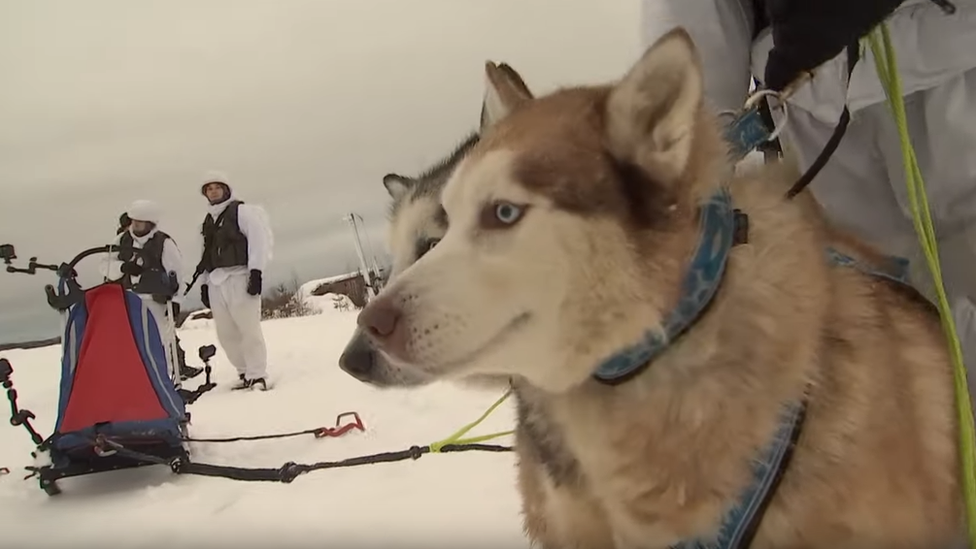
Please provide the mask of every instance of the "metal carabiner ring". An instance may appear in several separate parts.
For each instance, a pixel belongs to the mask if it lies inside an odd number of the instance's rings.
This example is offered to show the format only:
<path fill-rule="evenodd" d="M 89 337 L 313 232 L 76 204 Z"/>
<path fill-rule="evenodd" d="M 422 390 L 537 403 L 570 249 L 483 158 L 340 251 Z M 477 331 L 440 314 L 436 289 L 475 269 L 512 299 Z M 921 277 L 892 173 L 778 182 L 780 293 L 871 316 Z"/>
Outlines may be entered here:
<path fill-rule="evenodd" d="M 783 118 L 780 124 L 775 125 L 773 130 L 768 137 L 766 141 L 773 141 L 778 137 L 788 122 L 789 118 L 789 113 L 786 101 L 781 93 L 773 90 L 763 89 L 759 89 L 749 96 L 745 102 L 743 107 L 743 111 L 747 111 L 753 107 L 762 97 L 772 97 L 776 98 L 783 111 Z"/>

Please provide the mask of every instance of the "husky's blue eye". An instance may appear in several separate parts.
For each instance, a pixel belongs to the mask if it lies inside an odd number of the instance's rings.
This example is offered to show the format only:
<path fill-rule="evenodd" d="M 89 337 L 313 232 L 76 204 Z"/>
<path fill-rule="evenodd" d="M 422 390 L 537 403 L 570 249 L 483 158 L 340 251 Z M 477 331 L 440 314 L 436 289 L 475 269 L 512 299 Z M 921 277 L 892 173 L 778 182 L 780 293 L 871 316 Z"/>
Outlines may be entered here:
<path fill-rule="evenodd" d="M 521 218 L 523 211 L 521 207 L 507 202 L 503 202 L 495 204 L 494 213 L 496 218 L 502 223 L 506 225 L 510 225 L 515 223 Z"/>
<path fill-rule="evenodd" d="M 520 221 L 525 215 L 529 207 L 527 204 L 517 204 L 505 201 L 495 201 L 484 204 L 479 215 L 479 224 L 481 228 L 488 230 L 498 230 L 510 228 Z"/>

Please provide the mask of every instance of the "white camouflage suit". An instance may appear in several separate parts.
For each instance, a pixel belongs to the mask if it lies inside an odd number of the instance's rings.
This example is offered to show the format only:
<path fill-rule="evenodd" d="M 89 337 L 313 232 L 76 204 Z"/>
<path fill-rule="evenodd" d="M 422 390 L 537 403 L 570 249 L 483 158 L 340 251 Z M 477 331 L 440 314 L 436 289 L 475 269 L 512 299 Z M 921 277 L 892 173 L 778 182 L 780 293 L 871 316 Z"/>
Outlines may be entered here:
<path fill-rule="evenodd" d="M 238 225 L 241 232 L 247 239 L 248 259 L 247 266 L 237 266 L 215 269 L 211 272 L 201 274 L 198 284 L 208 286 L 209 300 L 219 344 L 238 374 L 250 379 L 267 378 L 267 352 L 261 324 L 261 295 L 251 296 L 247 291 L 250 270 L 255 269 L 264 273 L 272 257 L 273 235 L 265 210 L 259 206 L 244 202 L 238 208 Z M 230 192 L 222 202 L 208 205 L 208 213 L 216 220 L 230 202 L 236 198 L 226 175 L 220 172 L 210 172 L 200 186 L 213 182 L 223 183 Z"/>
<path fill-rule="evenodd" d="M 972 393 L 976 394 L 976 225 L 976 0 L 953 0 L 957 12 L 950 16 L 930 0 L 906 0 L 886 21 L 890 31 L 904 93 L 908 127 L 925 184 L 939 248 L 943 280 L 962 344 Z M 876 72 L 870 49 L 865 49 L 848 82 L 846 53 L 842 53 L 816 70 L 813 80 L 803 85 L 788 101 L 788 121 L 780 138 L 796 155 L 801 171 L 805 171 L 822 151 L 840 117 L 846 100 L 852 118 L 840 146 L 808 188 L 825 208 L 828 216 L 838 225 L 851 230 L 889 254 L 910 259 L 913 285 L 934 301 L 932 281 L 914 229 L 897 130 Z M 699 48 L 704 67 L 707 98 L 715 109 L 740 109 L 749 92 L 750 76 L 762 80 L 773 37 L 767 28 L 753 40 L 753 6 L 751 0 L 642 0 L 643 47 L 647 47 L 676 25 L 686 27 Z M 782 123 L 782 112 L 772 103 L 775 122 Z"/>
<path fill-rule="evenodd" d="M 136 200 L 131 204 L 126 213 L 131 219 L 150 222 L 156 225 L 146 234 L 140 237 L 133 233 L 131 228 L 117 236 L 113 243 L 118 245 L 123 235 L 129 233 L 133 240 L 132 247 L 140 249 L 159 231 L 158 227 L 161 214 L 161 209 L 156 203 L 148 200 Z M 160 331 L 169 363 L 177 364 L 172 346 L 175 345 L 175 319 L 169 319 L 167 313 L 168 305 L 159 303 L 153 300 L 151 295 L 137 294 L 152 314 Z M 177 304 L 181 304 L 183 299 L 184 266 L 182 254 L 173 238 L 167 238 L 163 245 L 161 261 L 164 269 L 167 273 L 174 272 L 177 278 L 178 290 L 171 300 Z M 117 253 L 107 255 L 102 271 L 103 275 L 114 281 L 124 275 L 120 270 L 122 264 Z M 142 266 L 143 261 L 140 256 L 134 255 L 132 261 Z M 130 276 L 131 283 L 136 284 L 140 280 L 140 276 Z"/>

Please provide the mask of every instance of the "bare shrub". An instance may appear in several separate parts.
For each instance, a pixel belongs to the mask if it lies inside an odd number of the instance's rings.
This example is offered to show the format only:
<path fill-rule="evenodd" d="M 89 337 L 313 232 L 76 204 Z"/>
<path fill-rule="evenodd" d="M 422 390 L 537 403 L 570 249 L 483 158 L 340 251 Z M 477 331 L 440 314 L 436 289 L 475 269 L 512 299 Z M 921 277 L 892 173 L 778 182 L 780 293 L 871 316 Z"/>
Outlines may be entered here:
<path fill-rule="evenodd" d="M 296 278 L 290 284 L 280 283 L 262 296 L 262 320 L 281 318 L 303 317 L 313 315 L 318 312 L 301 292 Z"/>
<path fill-rule="evenodd" d="M 346 296 L 339 294 L 333 294 L 332 297 L 333 308 L 340 311 L 349 311 L 356 307 L 354 303 Z"/>

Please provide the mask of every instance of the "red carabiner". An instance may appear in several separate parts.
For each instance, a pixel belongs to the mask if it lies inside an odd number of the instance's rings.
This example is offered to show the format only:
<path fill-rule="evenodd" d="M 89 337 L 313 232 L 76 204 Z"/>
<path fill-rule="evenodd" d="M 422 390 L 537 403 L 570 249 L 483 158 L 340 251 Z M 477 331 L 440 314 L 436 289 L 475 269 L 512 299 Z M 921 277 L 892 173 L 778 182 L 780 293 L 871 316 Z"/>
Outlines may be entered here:
<path fill-rule="evenodd" d="M 361 431 L 365 431 L 364 425 L 360 417 L 356 411 L 345 412 L 337 416 L 335 427 L 324 427 L 319 429 L 314 432 L 315 438 L 337 437 L 341 436 L 353 429 L 357 429 Z M 340 425 L 343 418 L 348 416 L 352 416 L 354 421 L 345 425 Z"/>

